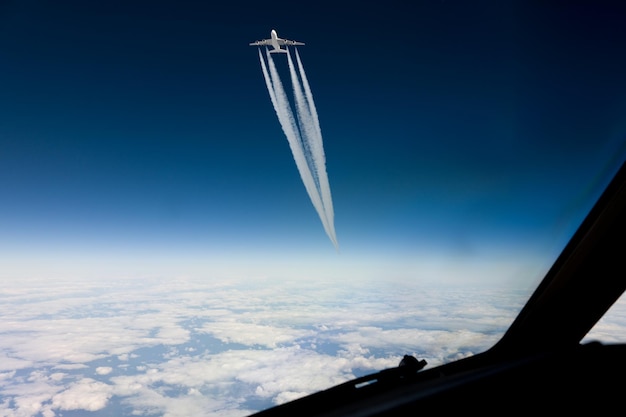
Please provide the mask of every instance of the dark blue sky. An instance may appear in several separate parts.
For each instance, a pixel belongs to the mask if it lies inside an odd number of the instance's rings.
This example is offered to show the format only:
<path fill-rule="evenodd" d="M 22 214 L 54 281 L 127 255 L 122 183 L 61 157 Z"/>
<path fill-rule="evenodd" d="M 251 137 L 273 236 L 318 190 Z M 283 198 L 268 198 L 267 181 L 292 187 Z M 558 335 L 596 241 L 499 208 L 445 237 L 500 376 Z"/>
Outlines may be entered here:
<path fill-rule="evenodd" d="M 435 257 L 492 256 L 494 251 L 556 254 L 623 158 L 626 133 L 626 7 L 620 2 L 509 2 L 487 1 L 351 2 L 228 2 L 6 1 L 0 3 L 0 250 L 14 273 L 45 257 L 61 264 L 94 257 L 111 261 L 172 258 L 191 263 L 217 258 L 234 267 L 242 256 L 250 257 L 249 270 L 271 274 L 271 264 L 293 263 L 295 269 L 308 269 L 325 262 L 345 274 L 343 260 L 381 259 L 380 265 Z M 299 50 L 315 97 L 321 123 L 341 254 L 336 255 L 308 198 L 264 86 L 256 49 L 247 43 L 267 37 L 273 27 L 283 37 L 307 42 Z"/>

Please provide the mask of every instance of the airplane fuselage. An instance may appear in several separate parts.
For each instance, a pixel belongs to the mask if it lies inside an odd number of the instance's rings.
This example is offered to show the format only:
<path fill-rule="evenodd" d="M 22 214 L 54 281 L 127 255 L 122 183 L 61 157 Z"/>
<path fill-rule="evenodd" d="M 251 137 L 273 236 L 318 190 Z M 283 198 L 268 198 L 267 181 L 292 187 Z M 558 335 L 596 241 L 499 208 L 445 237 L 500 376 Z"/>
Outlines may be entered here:
<path fill-rule="evenodd" d="M 271 43 L 272 47 L 276 50 L 281 49 L 279 43 L 278 45 L 278 40 L 277 33 L 275 30 L 271 30 L 271 37 L 270 35 Z"/>
<path fill-rule="evenodd" d="M 282 52 L 286 53 L 287 51 L 286 49 L 282 49 L 280 46 L 279 41 L 276 30 L 271 30 L 271 38 L 270 36 L 271 45 L 273 48 L 272 53 Z"/>

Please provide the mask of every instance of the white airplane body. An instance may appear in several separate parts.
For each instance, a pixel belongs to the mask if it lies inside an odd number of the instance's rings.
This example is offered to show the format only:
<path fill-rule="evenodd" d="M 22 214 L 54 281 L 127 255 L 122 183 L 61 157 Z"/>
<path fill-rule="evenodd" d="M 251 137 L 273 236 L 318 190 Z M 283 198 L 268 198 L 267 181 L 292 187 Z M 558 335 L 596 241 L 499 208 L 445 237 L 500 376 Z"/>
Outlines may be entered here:
<path fill-rule="evenodd" d="M 287 53 L 287 49 L 282 49 L 281 46 L 294 46 L 305 45 L 304 43 L 296 41 L 279 38 L 275 30 L 271 30 L 270 39 L 266 39 L 253 42 L 248 45 L 253 46 L 270 46 L 273 48 L 269 53 Z"/>

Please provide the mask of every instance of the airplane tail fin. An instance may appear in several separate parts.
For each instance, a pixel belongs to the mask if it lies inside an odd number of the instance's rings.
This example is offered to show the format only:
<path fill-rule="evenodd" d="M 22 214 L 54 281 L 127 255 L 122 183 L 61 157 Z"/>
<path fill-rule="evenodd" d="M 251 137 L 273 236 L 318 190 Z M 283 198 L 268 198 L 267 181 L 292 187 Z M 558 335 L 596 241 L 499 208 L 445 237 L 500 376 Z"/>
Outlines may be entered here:
<path fill-rule="evenodd" d="M 274 49 L 269 52 L 271 53 L 287 53 L 287 50 L 285 49 Z"/>

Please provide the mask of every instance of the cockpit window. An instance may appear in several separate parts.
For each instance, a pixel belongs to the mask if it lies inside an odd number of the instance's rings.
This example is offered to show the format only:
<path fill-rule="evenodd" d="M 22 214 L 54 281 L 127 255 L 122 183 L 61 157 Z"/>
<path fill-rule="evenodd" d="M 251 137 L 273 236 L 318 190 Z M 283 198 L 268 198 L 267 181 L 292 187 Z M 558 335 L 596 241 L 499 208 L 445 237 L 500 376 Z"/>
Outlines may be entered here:
<path fill-rule="evenodd" d="M 582 342 L 597 341 L 608 344 L 619 343 L 626 343 L 626 296 L 622 295 L 596 324 L 584 338 Z"/>
<path fill-rule="evenodd" d="M 243 416 L 397 364 L 407 354 L 427 361 L 429 368 L 485 351 L 501 338 L 625 158 L 626 152 L 626 9 L 617 2 L 503 2 L 462 0 L 349 4 L 282 2 L 93 2 L 65 1 L 3 2 L 0 9 L 0 415 L 28 417 L 75 415 Z M 588 336 L 610 341 L 619 322 L 609 314 Z M 273 44 L 277 37 L 299 43 Z"/>

